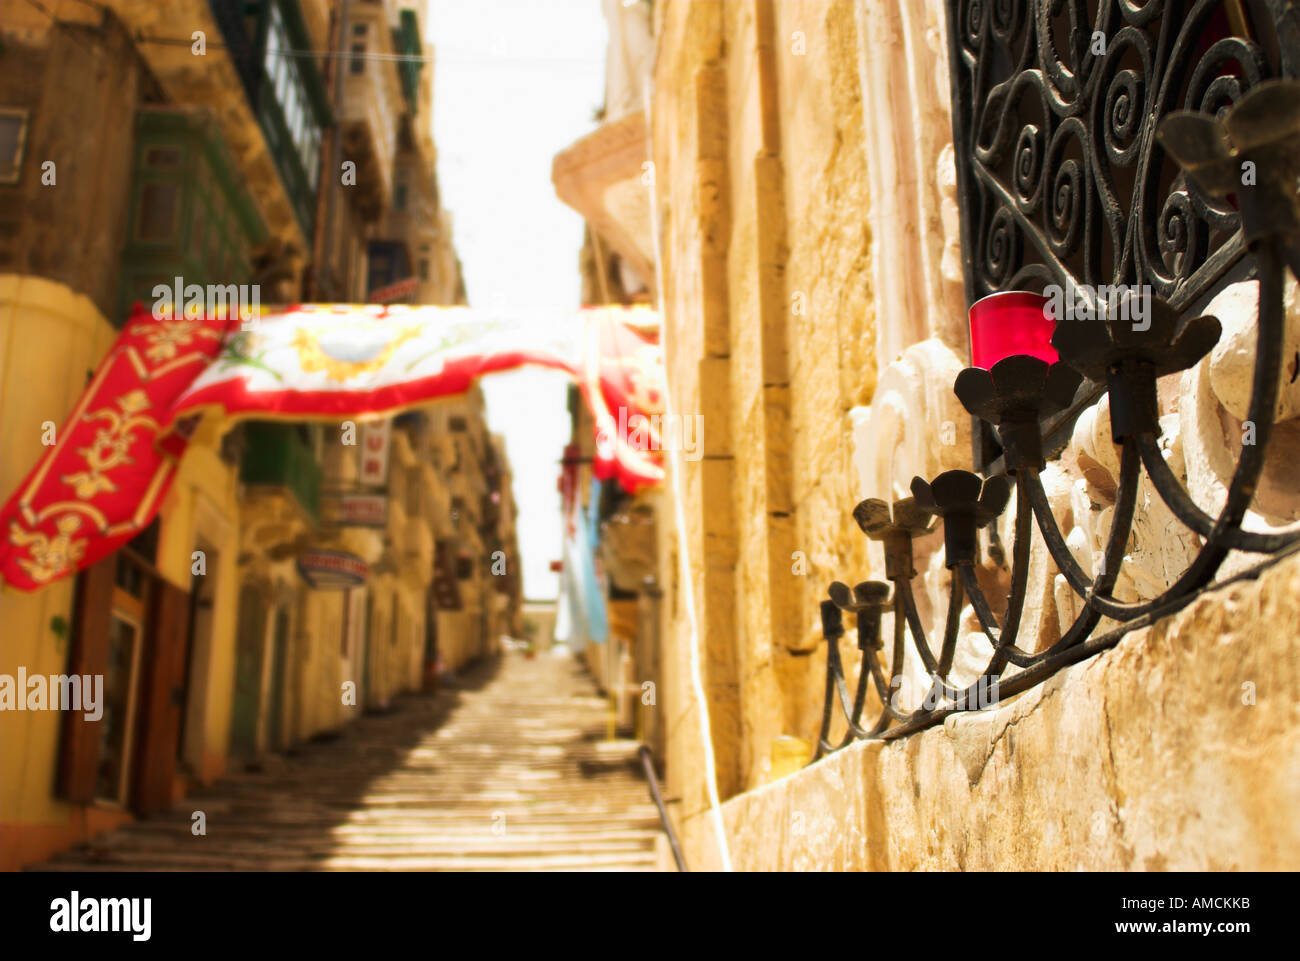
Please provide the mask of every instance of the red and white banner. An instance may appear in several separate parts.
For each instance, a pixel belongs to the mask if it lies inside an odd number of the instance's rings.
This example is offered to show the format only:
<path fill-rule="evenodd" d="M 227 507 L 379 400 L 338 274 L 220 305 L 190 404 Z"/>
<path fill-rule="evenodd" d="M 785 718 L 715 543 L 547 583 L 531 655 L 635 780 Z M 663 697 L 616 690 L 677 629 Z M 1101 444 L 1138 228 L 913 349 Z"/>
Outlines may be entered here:
<path fill-rule="evenodd" d="M 665 387 L 662 352 L 658 339 L 657 314 L 648 308 L 596 307 L 583 309 L 586 340 L 579 383 L 597 426 L 593 474 L 601 480 L 616 478 L 631 492 L 648 485 L 635 482 L 649 471 L 654 471 L 652 483 L 662 479 L 662 440 L 658 428 L 665 406 Z"/>
<path fill-rule="evenodd" d="M 228 326 L 239 324 L 237 320 L 187 318 L 155 319 L 148 312 L 136 311 L 99 367 L 70 415 L 55 435 L 55 441 L 0 510 L 0 573 L 8 584 L 31 591 L 90 565 L 118 549 L 150 523 L 173 479 L 176 459 L 186 448 L 186 432 L 173 427 L 173 402 L 218 353 Z"/>
<path fill-rule="evenodd" d="M 629 436 L 624 428 L 627 410 L 652 415 L 662 410 L 663 376 L 661 354 L 653 328 L 657 315 L 650 308 L 600 307 L 583 309 L 568 326 L 516 320 L 463 307 L 408 306 L 302 305 L 262 316 L 232 336 L 220 356 L 175 403 L 176 417 L 212 410 L 226 417 L 274 416 L 283 419 L 337 419 L 366 414 L 394 413 L 445 396 L 462 394 L 483 375 L 533 364 L 563 370 L 578 380 L 601 435 L 595 464 L 599 477 L 616 477 L 630 492 L 659 482 L 664 478 L 656 435 Z"/>
<path fill-rule="evenodd" d="M 594 470 L 600 478 L 615 477 L 631 492 L 664 478 L 654 431 L 627 433 L 628 413 L 647 418 L 662 409 L 663 373 L 652 312 L 647 308 L 594 308 L 582 310 L 573 324 L 520 322 L 461 307 L 346 305 L 299 305 L 248 320 L 156 319 L 138 307 L 52 447 L 0 512 L 0 572 L 9 583 L 29 591 L 82 568 L 116 549 L 153 519 L 198 414 L 230 419 L 331 420 L 396 413 L 442 397 L 461 394 L 485 374 L 534 364 L 566 371 L 580 383 L 599 432 Z"/>
<path fill-rule="evenodd" d="M 195 381 L 174 406 L 176 417 L 207 410 L 230 417 L 271 415 L 283 419 L 342 419 L 369 414 L 395 413 L 441 397 L 465 393 L 480 376 L 534 363 L 578 374 L 571 348 L 574 337 L 541 337 L 538 327 L 464 307 L 349 305 L 298 305 L 254 319 L 230 337 L 218 358 Z"/>

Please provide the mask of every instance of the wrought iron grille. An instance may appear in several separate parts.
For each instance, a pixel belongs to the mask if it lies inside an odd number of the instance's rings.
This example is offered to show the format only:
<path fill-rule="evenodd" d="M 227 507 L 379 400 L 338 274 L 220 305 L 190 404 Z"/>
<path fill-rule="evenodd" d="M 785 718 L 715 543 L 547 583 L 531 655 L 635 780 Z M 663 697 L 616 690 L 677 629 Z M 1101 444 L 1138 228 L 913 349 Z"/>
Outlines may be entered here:
<path fill-rule="evenodd" d="M 1000 290 L 1073 284 L 1149 286 L 1154 296 L 1149 325 L 1131 325 L 1128 310 L 1098 310 L 1086 319 L 1058 323 L 1052 340 L 1059 362 L 1018 354 L 959 374 L 953 389 L 964 406 L 1002 447 L 999 459 L 978 474 L 957 470 L 912 482 L 912 496 L 892 503 L 868 498 L 852 511 L 864 534 L 884 546 L 886 580 L 831 584 L 820 611 L 828 648 L 824 710 L 816 757 L 861 738 L 898 738 L 972 706 L 1029 689 L 1062 668 L 1116 644 L 1124 635 L 1188 605 L 1213 579 L 1233 549 L 1268 558 L 1238 577 L 1253 577 L 1281 556 L 1300 551 L 1300 524 L 1263 533 L 1243 526 L 1262 472 L 1276 410 L 1286 323 L 1282 292 L 1287 271 L 1300 278 L 1300 85 L 1291 78 L 1300 52 L 1298 1 L 1173 3 L 965 0 L 949 4 L 969 298 Z M 1156 379 L 1194 367 L 1219 341 L 1221 324 L 1192 310 L 1237 273 L 1260 281 L 1253 379 L 1245 421 L 1255 428 L 1254 444 L 1243 442 L 1221 511 L 1213 516 L 1197 505 L 1161 454 Z M 1054 452 L 1049 432 L 1080 403 L 1107 392 L 1112 436 L 1121 451 L 1113 512 L 1097 574 L 1092 576 L 1073 558 L 1039 477 Z M 1186 569 L 1159 597 L 1127 603 L 1113 595 L 1132 530 L 1142 472 L 1173 515 L 1199 538 L 1200 550 Z M 1056 642 L 1042 650 L 1027 649 L 1019 635 L 1029 586 L 1030 544 L 1038 537 L 1081 604 L 1080 614 Z M 913 540 L 941 525 L 950 580 L 942 637 L 928 637 L 914 593 Z M 977 576 L 978 533 L 1002 515 L 1014 490 L 1016 505 L 1005 605 L 992 604 Z M 968 603 L 993 652 L 979 678 L 963 687 L 952 680 L 958 633 Z M 916 711 L 901 710 L 895 695 L 909 650 L 925 666 L 931 694 Z M 839 653 L 845 614 L 854 616 L 863 664 L 851 698 Z M 882 616 L 893 612 L 892 658 L 883 660 Z M 848 723 L 840 743 L 828 740 L 837 701 Z M 882 709 L 874 724 L 862 724 L 868 693 L 874 689 Z M 1091 52 L 1092 27 L 1101 33 L 1105 52 Z M 1103 616 L 1120 626 L 1096 636 Z"/>
<path fill-rule="evenodd" d="M 1218 113 L 1266 79 L 1300 76 L 1300 7 L 1292 0 L 949 0 L 947 7 L 954 130 L 968 304 L 1000 289 L 1041 290 L 1048 286 L 1149 285 L 1179 311 L 1204 305 L 1222 283 L 1251 275 L 1236 211 L 1227 198 L 1213 198 L 1195 186 L 1170 158 L 1154 136 L 1160 120 L 1174 109 Z M 1098 384 L 1083 382 L 1075 402 L 1044 425 L 1050 449 L 1060 449 L 1077 412 L 1100 396 Z M 997 438 L 976 423 L 975 464 L 999 470 Z"/>

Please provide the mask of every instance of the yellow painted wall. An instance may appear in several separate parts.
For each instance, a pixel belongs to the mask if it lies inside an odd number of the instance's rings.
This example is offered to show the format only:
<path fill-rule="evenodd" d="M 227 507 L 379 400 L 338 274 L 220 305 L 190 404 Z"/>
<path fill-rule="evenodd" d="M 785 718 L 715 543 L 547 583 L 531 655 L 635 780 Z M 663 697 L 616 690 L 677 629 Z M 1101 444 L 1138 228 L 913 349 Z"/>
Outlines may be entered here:
<path fill-rule="evenodd" d="M 319 591 L 300 586 L 300 615 L 303 619 L 302 660 L 294 662 L 292 652 L 285 671 L 302 708 L 296 727 L 291 729 L 294 740 L 305 740 L 321 732 L 338 728 L 343 716 L 341 679 L 342 667 L 342 618 L 343 596 L 341 591 Z"/>
<path fill-rule="evenodd" d="M 210 420 L 201 424 L 182 459 L 178 473 L 160 512 L 161 523 L 157 563 L 162 575 L 174 584 L 194 591 L 194 554 L 201 536 L 217 551 L 216 564 L 207 563 L 205 577 L 216 577 L 211 647 L 201 675 L 206 678 L 202 763 L 197 775 L 206 784 L 224 772 L 228 746 L 236 644 L 235 639 L 239 592 L 237 472 L 218 457 L 222 426 Z"/>
<path fill-rule="evenodd" d="M 0 478 L 7 499 L 42 453 L 41 422 L 52 419 L 59 427 L 81 393 L 87 375 L 105 355 L 118 334 L 86 298 L 44 278 L 0 276 L 0 336 L 3 347 L 3 375 L 0 381 Z M 217 456 L 220 427 L 205 423 L 193 438 L 161 509 L 158 566 L 164 577 L 181 588 L 192 588 L 193 551 L 200 533 L 220 554 L 207 576 L 218 577 L 211 645 L 205 671 L 203 752 L 199 780 L 209 781 L 223 773 L 228 739 L 237 591 L 238 515 L 235 472 Z M 53 797 L 63 717 L 59 712 L 0 713 L 0 867 L 25 863 L 121 821 L 126 816 L 67 803 Z M 0 673 L 15 674 L 20 664 L 31 674 L 56 674 L 65 672 L 69 638 L 58 638 L 50 627 L 53 617 L 63 617 L 71 626 L 74 579 L 67 578 L 32 594 L 0 586 Z"/>
<path fill-rule="evenodd" d="M 0 474 L 0 496 L 7 500 L 42 454 L 42 422 L 51 421 L 59 428 L 79 397 L 88 372 L 96 366 L 116 334 L 89 299 L 56 282 L 28 276 L 0 275 Z M 61 712 L 0 712 L 0 870 L 16 866 L 93 833 L 106 820 L 53 798 L 62 720 Z M 52 618 L 61 617 L 71 626 L 74 579 L 67 578 L 31 594 L 0 585 L 0 673 L 15 675 L 20 665 L 30 674 L 64 674 L 70 637 L 58 638 L 51 629 Z"/>

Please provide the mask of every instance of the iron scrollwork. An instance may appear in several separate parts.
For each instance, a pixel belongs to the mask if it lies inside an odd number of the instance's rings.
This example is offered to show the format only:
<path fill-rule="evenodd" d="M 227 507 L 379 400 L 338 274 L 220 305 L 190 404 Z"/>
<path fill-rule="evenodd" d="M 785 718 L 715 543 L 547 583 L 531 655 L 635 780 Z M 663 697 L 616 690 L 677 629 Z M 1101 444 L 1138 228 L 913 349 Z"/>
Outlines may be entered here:
<path fill-rule="evenodd" d="M 1229 198 L 1203 189 L 1176 164 L 1155 135 L 1158 122 L 1174 110 L 1219 114 L 1266 80 L 1300 76 L 1300 6 L 1288 0 L 948 0 L 954 126 L 968 304 L 998 290 L 1147 285 L 1178 312 L 1206 299 L 1230 272 L 1249 271 L 1238 213 Z M 1070 408 L 1045 423 L 1049 449 L 1059 449 L 1071 417 L 1101 394 L 1100 385 L 1086 380 Z M 977 466 L 998 468 L 995 437 L 982 427 L 975 434 Z"/>
<path fill-rule="evenodd" d="M 1161 26 L 1150 63 L 1187 70 L 1193 110 L 1169 112 L 1149 135 L 1139 133 L 1131 159 L 1139 198 L 1157 181 L 1146 174 L 1158 152 L 1180 168 L 1152 211 L 1156 218 L 1185 203 L 1188 241 L 1231 228 L 1239 256 L 1247 258 L 1259 283 L 1254 366 L 1247 420 L 1255 426 L 1255 443 L 1242 445 L 1222 508 L 1215 516 L 1201 509 L 1163 458 L 1156 398 L 1157 378 L 1194 367 L 1217 344 L 1221 324 L 1211 316 L 1188 316 L 1189 291 L 1221 268 L 1202 262 L 1147 258 L 1140 205 L 1118 221 L 1100 211 L 1108 236 L 1125 238 L 1121 261 L 1133 272 L 1110 275 L 1155 287 L 1150 323 L 1141 328 L 1113 319 L 1123 311 L 1096 311 L 1091 320 L 1058 322 L 1052 341 L 1061 361 L 1051 365 L 1030 356 L 1005 357 L 990 370 L 967 368 L 953 386 L 966 410 L 1000 434 L 1003 472 L 986 476 L 959 470 L 912 482 L 912 497 L 893 502 L 866 499 L 852 513 L 861 530 L 885 548 L 885 581 L 831 585 L 822 607 L 823 634 L 828 644 L 826 698 L 816 757 L 861 738 L 896 738 L 983 703 L 990 682 L 1002 697 L 1023 692 L 1065 666 L 1112 646 L 1127 634 L 1183 607 L 1210 585 L 1232 549 L 1271 556 L 1246 577 L 1300 547 L 1300 525 L 1263 532 L 1242 526 L 1260 480 L 1277 404 L 1286 324 L 1282 291 L 1288 270 L 1300 279 L 1300 81 L 1280 80 L 1234 84 L 1208 76 L 1224 51 L 1253 56 L 1246 41 L 1214 41 L 1198 59 L 1176 51 L 1187 44 L 1185 29 Z M 1044 415 L 1061 407 L 1082 379 L 1109 395 L 1111 435 L 1121 451 L 1113 514 L 1096 576 L 1078 564 L 1052 512 L 1042 481 Z M 1187 568 L 1157 597 L 1133 603 L 1113 595 L 1132 530 L 1142 472 L 1172 513 L 1201 539 L 1199 550 Z M 1079 614 L 1058 640 L 1041 650 L 1030 650 L 1018 636 L 1026 606 L 1031 543 L 1037 536 L 1082 606 Z M 1163 94 L 1146 96 L 1147 81 L 1101 87 L 1111 74 L 1105 58 L 1086 63 L 1076 57 L 1065 61 L 1048 42 L 1040 77 L 1020 83 L 1060 107 L 1076 102 L 1086 89 L 1105 90 L 1112 106 L 1124 91 L 1138 90 L 1146 111 L 1166 102 Z M 913 540 L 943 525 L 944 560 L 952 576 L 942 638 L 928 638 L 913 591 Z M 1008 593 L 999 615 L 977 576 L 978 532 L 1003 512 L 1014 490 L 1016 508 Z M 1046 17 L 1077 6 L 1067 0 L 1028 7 L 1024 3 L 967 4 L 980 28 L 963 39 L 1006 44 L 1032 28 L 1045 38 Z M 968 603 L 993 652 L 976 682 L 956 685 L 950 675 L 964 604 Z M 930 695 L 916 711 L 901 711 L 895 695 L 909 643 L 929 677 Z M 856 696 L 850 701 L 839 651 L 845 613 L 856 617 L 862 661 Z M 1131 46 L 1167 7 L 1122 3 Z M 882 661 L 881 614 L 893 611 L 893 649 L 888 666 Z M 829 740 L 836 693 L 849 727 L 839 744 Z M 872 685 L 883 708 L 875 723 L 865 727 L 862 717 Z M 1049 251 L 1070 252 L 1064 231 L 1043 241 Z M 1030 177 L 1017 216 L 1029 217 L 1033 201 Z M 1207 4 L 1197 3 L 1187 23 L 1204 23 Z M 1005 279 L 1025 284 L 1029 267 L 1020 267 Z M 1005 133 L 990 140 L 990 159 L 1009 138 Z M 1230 95 L 1232 106 L 1221 110 L 1200 110 Z M 1116 158 L 1111 139 L 1101 139 L 1098 149 Z M 1119 626 L 1097 635 L 1103 617 Z M 1040 264 L 1051 270 L 1065 262 L 1044 257 Z M 1056 134 L 1045 133 L 1048 155 Z M 1021 89 L 1012 82 L 1002 97 Z"/>

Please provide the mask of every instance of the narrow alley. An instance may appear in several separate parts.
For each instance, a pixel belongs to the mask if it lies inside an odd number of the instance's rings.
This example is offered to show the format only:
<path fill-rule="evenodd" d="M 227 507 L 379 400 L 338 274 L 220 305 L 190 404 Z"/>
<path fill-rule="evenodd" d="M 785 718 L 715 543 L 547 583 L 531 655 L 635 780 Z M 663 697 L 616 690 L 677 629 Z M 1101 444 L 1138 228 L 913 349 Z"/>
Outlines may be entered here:
<path fill-rule="evenodd" d="M 1272 877 L 1300 863 L 1300 0 L 0 0 L 0 885 L 0 930 L 42 957 L 152 940 L 176 954 L 340 948 L 340 929 L 368 953 L 389 944 L 559 951 L 665 940 L 720 921 L 698 875 L 870 873 L 861 885 L 901 950 L 970 926 L 929 919 L 962 907 L 987 873 L 1022 911 L 978 924 L 991 944 L 1286 930 L 1290 903 Z M 665 885 L 633 901 L 607 874 Z M 539 887 L 530 871 L 600 873 Z M 792 909 L 739 914 L 764 929 Z"/>
<path fill-rule="evenodd" d="M 134 822 L 33 869 L 62 871 L 321 870 L 652 870 L 657 819 L 631 741 L 605 741 L 609 708 L 575 658 L 547 653 L 531 659 L 515 651 L 465 671 L 456 686 L 433 695 L 405 695 L 388 714 L 367 716 L 334 739 L 308 742 L 293 757 L 271 757 L 261 771 L 234 774 L 161 817 Z M 206 836 L 191 832 L 195 810 L 206 816 Z"/>

